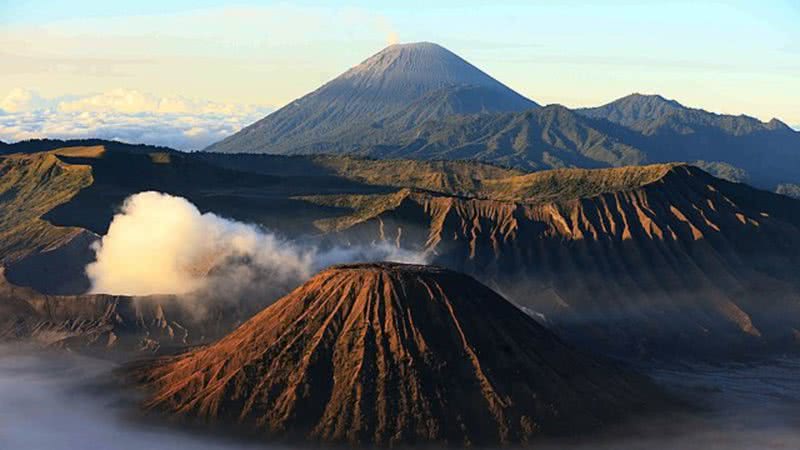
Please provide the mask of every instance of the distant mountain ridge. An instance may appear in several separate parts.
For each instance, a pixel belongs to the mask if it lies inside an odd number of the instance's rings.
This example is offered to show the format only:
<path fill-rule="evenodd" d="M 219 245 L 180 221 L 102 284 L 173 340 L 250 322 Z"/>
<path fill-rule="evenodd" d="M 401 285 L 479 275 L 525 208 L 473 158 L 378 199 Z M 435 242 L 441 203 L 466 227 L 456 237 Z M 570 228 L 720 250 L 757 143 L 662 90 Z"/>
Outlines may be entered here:
<path fill-rule="evenodd" d="M 783 183 L 800 182 L 800 134 L 779 121 L 761 122 L 752 117 L 721 115 L 687 107 L 659 96 L 644 96 L 636 94 L 598 108 L 583 110 L 571 110 L 560 105 L 550 105 L 535 110 L 474 115 L 451 115 L 439 120 L 430 120 L 410 130 L 400 126 L 356 130 L 310 148 L 299 147 L 295 153 L 347 153 L 382 158 L 448 159 L 470 159 L 528 170 L 568 167 L 589 168 L 672 162 L 697 162 L 721 175 L 728 173 L 737 181 L 746 180 L 757 186 L 772 189 Z"/>
<path fill-rule="evenodd" d="M 597 108 L 580 109 L 575 112 L 595 118 L 602 119 L 625 126 L 638 133 L 633 142 L 636 147 L 645 150 L 648 155 L 648 162 L 685 161 L 689 162 L 700 160 L 716 163 L 723 163 L 746 172 L 748 179 L 757 186 L 773 188 L 778 184 L 790 181 L 800 181 L 800 134 L 778 119 L 763 122 L 750 116 L 717 114 L 700 109 L 686 107 L 676 102 L 657 95 L 633 94 Z"/>
<path fill-rule="evenodd" d="M 130 153 L 138 153 L 145 154 L 153 152 L 178 152 L 178 150 L 162 146 L 143 144 L 133 144 L 114 140 L 102 139 L 53 139 L 45 138 L 43 139 L 32 139 L 20 141 L 12 143 L 7 143 L 0 141 L 0 155 L 16 153 L 34 153 L 47 151 L 70 147 L 79 147 L 102 146 L 115 151 L 124 151 Z"/>
<path fill-rule="evenodd" d="M 471 159 L 529 170 L 566 167 L 602 167 L 645 163 L 647 157 L 639 150 L 613 134 L 626 134 L 628 131 L 612 124 L 583 117 L 560 105 L 549 105 L 540 109 L 521 112 L 463 116 L 451 116 L 439 121 L 430 121 L 413 129 L 393 135 L 393 139 L 380 144 L 361 147 L 353 146 L 354 150 L 344 152 L 380 158 L 450 159 Z M 330 142 L 331 149 L 347 145 L 347 141 Z"/>
<path fill-rule="evenodd" d="M 205 150 L 216 152 L 246 152 L 289 153 L 291 149 L 301 145 L 310 145 L 326 136 L 331 136 L 350 129 L 366 126 L 405 109 L 416 100 L 438 91 L 438 99 L 429 111 L 418 111 L 417 115 L 422 119 L 440 118 L 447 114 L 466 114 L 536 108 L 537 104 L 515 92 L 453 53 L 437 44 L 424 42 L 420 43 L 391 45 L 311 93 L 298 99 L 230 137 L 210 146 Z"/>
<path fill-rule="evenodd" d="M 313 92 L 205 150 L 212 152 L 231 153 L 310 154 L 352 154 L 382 158 L 471 159 L 527 170 L 567 167 L 607 167 L 680 161 L 694 163 L 734 180 L 746 180 L 757 186 L 772 189 L 783 183 L 800 183 L 800 134 L 776 118 L 764 123 L 750 116 L 718 114 L 690 107 L 658 95 L 632 94 L 599 107 L 571 110 L 555 104 L 545 108 L 511 90 L 451 52 L 431 42 L 389 46 Z"/>
<path fill-rule="evenodd" d="M 686 132 L 694 131 L 690 127 L 712 126 L 719 128 L 735 136 L 740 136 L 760 131 L 793 131 L 790 127 L 779 120 L 774 118 L 767 122 L 762 122 L 755 118 L 744 115 L 737 116 L 713 113 L 700 109 L 686 107 L 674 100 L 670 100 L 658 95 L 646 95 L 635 93 L 599 107 L 577 109 L 576 112 L 589 117 L 605 119 L 637 130 L 647 134 L 657 133 L 664 127 L 674 127 L 675 131 Z"/>
<path fill-rule="evenodd" d="M 642 120 L 650 120 L 657 119 L 666 115 L 686 108 L 681 104 L 674 100 L 670 100 L 658 95 L 645 95 L 634 93 L 602 106 L 591 108 L 580 108 L 575 111 L 589 117 L 606 119 L 612 122 L 627 126 L 631 126 Z"/>

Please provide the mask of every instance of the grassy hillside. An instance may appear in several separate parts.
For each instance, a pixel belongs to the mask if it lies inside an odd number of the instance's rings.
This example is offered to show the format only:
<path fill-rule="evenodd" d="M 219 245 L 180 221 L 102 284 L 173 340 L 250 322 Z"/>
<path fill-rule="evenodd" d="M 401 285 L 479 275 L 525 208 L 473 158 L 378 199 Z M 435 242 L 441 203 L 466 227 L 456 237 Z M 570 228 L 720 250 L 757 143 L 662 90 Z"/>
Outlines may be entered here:
<path fill-rule="evenodd" d="M 413 188 L 458 195 L 470 195 L 479 191 L 483 180 L 501 178 L 524 174 L 521 170 L 510 169 L 494 165 L 470 161 L 382 160 L 344 156 L 319 155 L 315 156 L 286 156 L 276 155 L 199 153 L 193 156 L 207 162 L 230 169 L 284 177 L 314 177 L 317 184 L 326 177 L 359 183 L 364 191 L 364 185 L 373 186 L 373 191 L 379 187 L 402 188 Z"/>
<path fill-rule="evenodd" d="M 641 187 L 659 180 L 676 165 L 665 164 L 663 165 L 638 166 L 604 169 L 557 169 L 485 181 L 479 193 L 483 198 L 502 200 L 533 202 L 543 202 L 547 201 L 558 202 L 583 198 L 590 198 L 605 193 L 625 191 Z"/>
<path fill-rule="evenodd" d="M 59 159 L 56 151 L 29 155 L 12 155 L 0 157 L 0 265 L 17 260 L 31 253 L 54 248 L 64 244 L 78 234 L 80 230 L 73 227 L 57 227 L 41 219 L 41 216 L 73 198 L 80 190 L 91 185 L 93 181 L 90 166 L 66 164 Z"/>

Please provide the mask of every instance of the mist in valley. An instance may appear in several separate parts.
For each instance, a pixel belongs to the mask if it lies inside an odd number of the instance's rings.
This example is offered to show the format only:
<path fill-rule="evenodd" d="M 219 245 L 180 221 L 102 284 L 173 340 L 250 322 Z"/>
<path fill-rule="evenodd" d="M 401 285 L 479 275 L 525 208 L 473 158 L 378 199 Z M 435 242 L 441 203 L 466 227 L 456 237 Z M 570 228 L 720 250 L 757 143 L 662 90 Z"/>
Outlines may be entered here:
<path fill-rule="evenodd" d="M 195 436 L 182 432 L 175 432 L 162 427 L 149 426 L 136 420 L 135 397 L 129 392 L 120 393 L 110 372 L 117 366 L 110 362 L 69 353 L 45 351 L 24 345 L 0 345 L 0 448 L 23 450 L 93 449 L 150 450 L 192 449 L 201 450 L 221 449 L 242 450 L 256 448 L 245 443 L 233 443 L 206 436 Z"/>
<path fill-rule="evenodd" d="M 138 399 L 132 391 L 119 389 L 111 372 L 117 366 L 110 362 L 69 353 L 44 351 L 21 345 L 0 346 L 0 448 L 35 450 L 71 448 L 90 449 L 194 449 L 251 450 L 257 448 L 280 449 L 281 445 L 233 440 L 205 434 L 197 435 L 178 427 L 156 426 L 141 420 L 136 408 Z M 668 366 L 649 371 L 658 381 L 698 403 L 704 411 L 689 415 L 655 417 L 636 423 L 628 423 L 612 429 L 605 434 L 574 441 L 541 442 L 535 448 L 587 450 L 592 449 L 732 449 L 743 450 L 799 448 L 800 443 L 800 381 L 794 375 L 800 367 L 799 360 L 780 360 L 769 364 L 716 366 L 704 365 Z"/>

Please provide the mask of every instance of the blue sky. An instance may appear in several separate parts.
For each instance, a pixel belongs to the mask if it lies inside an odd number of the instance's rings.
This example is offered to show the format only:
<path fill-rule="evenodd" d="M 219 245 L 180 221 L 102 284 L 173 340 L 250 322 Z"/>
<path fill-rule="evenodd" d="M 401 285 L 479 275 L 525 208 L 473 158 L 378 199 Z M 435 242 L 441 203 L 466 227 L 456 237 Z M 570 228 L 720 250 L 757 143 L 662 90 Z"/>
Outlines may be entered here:
<path fill-rule="evenodd" d="M 581 106 L 601 104 L 633 92 L 658 93 L 688 105 L 731 114 L 745 113 L 767 120 L 775 116 L 791 124 L 800 124 L 800 4 L 797 0 L 753 1 L 594 1 L 427 1 L 377 2 L 372 1 L 228 2 L 172 0 L 120 2 L 90 0 L 56 1 L 32 0 L 22 1 L 0 0 L 0 100 L 9 92 L 24 90 L 45 103 L 64 97 L 77 98 L 124 90 L 155 98 L 171 97 L 190 98 L 196 104 L 239 105 L 262 108 L 276 108 L 310 91 L 394 41 L 433 41 L 445 46 L 518 91 L 539 102 Z M 95 99 L 93 105 L 111 101 Z M 0 101 L 9 110 L 15 105 Z"/>

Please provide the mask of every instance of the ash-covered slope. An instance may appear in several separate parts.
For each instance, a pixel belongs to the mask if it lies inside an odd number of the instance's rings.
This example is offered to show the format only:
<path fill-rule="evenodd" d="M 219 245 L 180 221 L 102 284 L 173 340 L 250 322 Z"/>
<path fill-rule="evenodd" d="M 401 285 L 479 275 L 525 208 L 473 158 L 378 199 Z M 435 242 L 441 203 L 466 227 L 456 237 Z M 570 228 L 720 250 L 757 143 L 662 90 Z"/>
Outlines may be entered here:
<path fill-rule="evenodd" d="M 437 92 L 438 101 L 424 104 L 423 111 L 417 110 L 414 118 L 406 116 L 411 125 L 418 125 L 422 119 L 440 118 L 445 114 L 468 114 L 492 111 L 524 110 L 537 107 L 536 103 L 523 97 L 448 50 L 432 42 L 391 45 L 313 92 L 295 101 L 235 134 L 207 148 L 206 151 L 232 153 L 292 153 L 343 132 L 367 126 L 404 110 L 426 95 Z"/>
<path fill-rule="evenodd" d="M 466 275 L 434 267 L 380 263 L 333 267 L 321 273 L 213 345 L 134 370 L 137 377 L 153 390 L 146 407 L 205 422 L 239 422 L 269 434 L 321 441 L 369 444 L 406 444 L 428 442 L 469 445 L 523 442 L 542 434 L 579 434 L 643 408 L 649 401 L 652 408 L 664 399 L 644 380 L 580 355 L 500 296 Z"/>
<path fill-rule="evenodd" d="M 752 117 L 715 114 L 701 109 L 689 108 L 660 96 L 634 94 L 597 108 L 570 110 L 557 104 L 535 109 L 520 108 L 508 102 L 506 109 L 492 102 L 494 97 L 480 94 L 487 89 L 461 87 L 434 91 L 404 109 L 368 124 L 355 124 L 312 142 L 297 141 L 293 143 L 292 153 L 334 153 L 386 158 L 473 160 L 531 170 L 568 167 L 590 168 L 673 162 L 695 163 L 720 175 L 748 181 L 760 187 L 772 189 L 783 183 L 797 183 L 800 179 L 800 134 L 779 121 L 762 122 Z M 471 106 L 463 108 L 453 107 L 462 104 Z"/>

